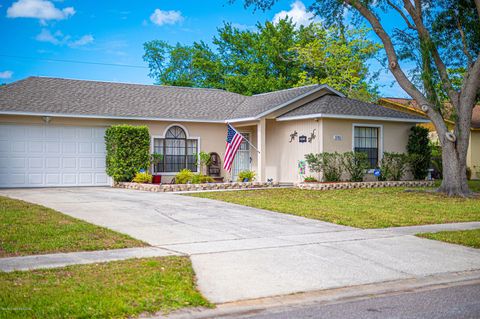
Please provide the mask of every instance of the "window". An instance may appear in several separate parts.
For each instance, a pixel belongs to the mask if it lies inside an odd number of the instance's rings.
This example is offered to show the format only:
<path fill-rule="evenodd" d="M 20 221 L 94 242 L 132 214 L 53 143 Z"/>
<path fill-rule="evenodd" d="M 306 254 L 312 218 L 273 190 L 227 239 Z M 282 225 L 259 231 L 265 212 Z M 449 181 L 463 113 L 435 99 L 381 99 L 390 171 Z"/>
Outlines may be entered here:
<path fill-rule="evenodd" d="M 374 168 L 378 166 L 379 156 L 379 127 L 366 127 L 354 126 L 354 152 L 363 152 L 367 154 L 367 157 L 370 164 L 370 168 Z"/>
<path fill-rule="evenodd" d="M 158 164 L 154 164 L 154 173 L 163 172 L 170 172 L 174 173 L 186 168 L 192 171 L 197 171 L 197 167 L 196 162 L 198 150 L 198 139 L 188 139 L 184 130 L 178 126 L 172 126 L 167 131 L 164 138 L 154 138 L 154 153 L 163 155 Z"/>

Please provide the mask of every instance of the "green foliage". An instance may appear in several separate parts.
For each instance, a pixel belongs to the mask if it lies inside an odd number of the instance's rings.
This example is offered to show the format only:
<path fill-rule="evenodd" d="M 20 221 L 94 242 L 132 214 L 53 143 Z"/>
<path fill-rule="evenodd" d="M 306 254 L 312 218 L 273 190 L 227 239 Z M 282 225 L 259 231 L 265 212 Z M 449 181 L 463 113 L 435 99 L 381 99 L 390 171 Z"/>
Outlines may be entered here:
<path fill-rule="evenodd" d="M 242 181 L 246 180 L 249 182 L 251 182 L 255 180 L 256 174 L 254 171 L 249 170 L 246 170 L 239 172 L 238 177 L 238 181 L 240 182 L 244 182 Z"/>
<path fill-rule="evenodd" d="M 380 47 L 368 38 L 369 29 L 363 28 L 350 29 L 326 28 L 321 23 L 313 23 L 308 26 L 295 26 L 291 20 L 285 19 L 274 23 L 257 24 L 254 30 L 242 30 L 227 22 L 220 28 L 213 40 L 213 48 L 202 42 L 196 42 L 191 45 L 170 45 L 164 41 L 154 40 L 144 44 L 144 60 L 149 64 L 150 76 L 159 84 L 183 86 L 218 88 L 242 94 L 249 95 L 267 92 L 309 84 L 328 84 L 351 97 L 367 100 L 373 100 L 377 89 L 370 81 L 377 76 L 369 74 L 366 62 L 377 54 Z"/>
<path fill-rule="evenodd" d="M 430 166 L 431 160 L 431 153 L 432 151 L 430 146 L 429 133 L 429 129 L 419 126 L 415 126 L 411 128 L 411 130 L 407 145 L 407 151 L 409 159 L 410 168 L 415 179 L 421 180 L 425 179 L 428 174 L 428 170 Z"/>
<path fill-rule="evenodd" d="M 342 154 L 336 152 L 332 153 L 324 152 L 325 153 L 312 154 L 314 153 L 306 154 L 305 157 L 306 161 L 311 171 L 316 172 L 322 173 L 324 181 L 329 182 L 337 182 L 341 180 L 343 164 L 342 158 L 343 158 Z"/>
<path fill-rule="evenodd" d="M 175 183 L 178 184 L 186 184 L 191 183 L 189 184 L 209 183 L 214 182 L 214 180 L 212 177 L 204 175 L 200 173 L 195 174 L 188 169 L 184 169 L 175 175 Z"/>
<path fill-rule="evenodd" d="M 139 183 L 152 183 L 152 178 L 153 178 L 151 174 L 147 172 L 139 172 L 138 174 L 137 172 L 132 182 Z"/>
<path fill-rule="evenodd" d="M 145 126 L 115 125 L 108 128 L 105 133 L 106 151 L 107 149 L 106 162 L 106 170 L 108 175 L 118 182 L 131 181 L 137 172 L 143 169 L 147 170 L 150 164 L 150 136 L 148 128 Z"/>
<path fill-rule="evenodd" d="M 175 175 L 175 183 L 178 184 L 186 184 L 192 181 L 193 177 L 194 177 L 194 173 L 190 172 L 192 171 L 188 169 L 183 169 Z"/>
<path fill-rule="evenodd" d="M 196 160 L 196 164 L 199 166 L 200 170 L 200 172 L 205 173 L 206 167 L 208 165 L 210 165 L 211 159 L 211 155 L 208 153 L 204 151 L 200 151 L 199 155 Z"/>
<path fill-rule="evenodd" d="M 472 169 L 470 167 L 466 167 L 466 175 L 468 180 L 471 180 L 472 174 Z"/>
<path fill-rule="evenodd" d="M 304 178 L 304 182 L 318 182 L 318 181 L 315 177 L 309 176 L 308 176 Z"/>
<path fill-rule="evenodd" d="M 378 180 L 398 181 L 403 179 L 407 168 L 408 162 L 408 155 L 401 153 L 390 152 L 385 152 L 381 161 L 381 175 Z"/>
<path fill-rule="evenodd" d="M 214 179 L 210 176 L 204 175 L 200 173 L 196 174 L 194 174 L 191 180 L 192 185 L 193 184 L 210 183 L 214 182 Z"/>
<path fill-rule="evenodd" d="M 350 176 L 350 181 L 355 182 L 359 182 L 363 181 L 363 178 L 365 174 L 365 171 L 369 168 L 370 164 L 369 165 L 367 154 L 362 152 L 347 152 L 342 155 L 342 161 L 343 167 Z"/>

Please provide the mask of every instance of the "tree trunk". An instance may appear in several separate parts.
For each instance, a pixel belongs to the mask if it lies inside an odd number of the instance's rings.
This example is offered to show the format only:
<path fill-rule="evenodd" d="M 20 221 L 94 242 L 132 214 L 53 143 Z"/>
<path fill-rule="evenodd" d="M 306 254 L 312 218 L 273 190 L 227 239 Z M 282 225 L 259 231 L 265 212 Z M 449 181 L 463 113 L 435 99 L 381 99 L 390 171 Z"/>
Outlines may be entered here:
<path fill-rule="evenodd" d="M 456 148 L 454 142 L 446 141 L 442 148 L 443 181 L 437 191 L 444 193 L 449 196 L 460 196 L 464 197 L 469 196 L 473 193 L 469 190 L 466 173 L 466 161 L 461 159 L 463 157 Z"/>

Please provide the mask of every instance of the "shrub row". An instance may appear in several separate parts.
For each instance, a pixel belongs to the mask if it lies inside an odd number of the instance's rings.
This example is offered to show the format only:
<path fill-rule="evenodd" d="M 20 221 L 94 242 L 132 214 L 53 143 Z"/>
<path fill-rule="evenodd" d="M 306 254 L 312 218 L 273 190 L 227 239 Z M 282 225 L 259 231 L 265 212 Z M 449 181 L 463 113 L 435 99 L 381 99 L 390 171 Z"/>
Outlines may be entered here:
<path fill-rule="evenodd" d="M 322 173 L 324 182 L 340 182 L 346 173 L 348 181 L 357 182 L 363 181 L 364 176 L 370 166 L 369 165 L 366 154 L 361 152 L 347 152 L 342 154 L 337 152 L 331 153 L 326 152 L 315 154 L 311 153 L 304 156 L 311 172 Z M 379 168 L 380 172 L 379 180 L 384 181 L 396 181 L 401 180 L 404 176 L 410 163 L 416 160 L 416 156 L 411 158 L 405 154 L 384 152 Z M 313 177 L 307 177 L 304 181 L 314 181 Z"/>

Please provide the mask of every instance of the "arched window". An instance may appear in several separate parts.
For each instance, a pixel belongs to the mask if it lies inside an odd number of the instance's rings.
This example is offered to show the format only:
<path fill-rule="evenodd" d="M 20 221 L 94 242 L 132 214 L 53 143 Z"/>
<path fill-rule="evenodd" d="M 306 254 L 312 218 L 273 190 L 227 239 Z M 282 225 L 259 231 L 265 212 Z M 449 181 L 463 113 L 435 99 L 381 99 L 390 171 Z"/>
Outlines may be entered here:
<path fill-rule="evenodd" d="M 181 127 L 176 125 L 170 127 L 167 131 L 164 138 L 154 138 L 154 153 L 162 155 L 154 166 L 154 172 L 170 172 L 174 173 L 186 168 L 196 172 L 197 168 L 196 162 L 198 150 L 198 141 L 195 139 L 188 139 L 185 130 Z"/>

